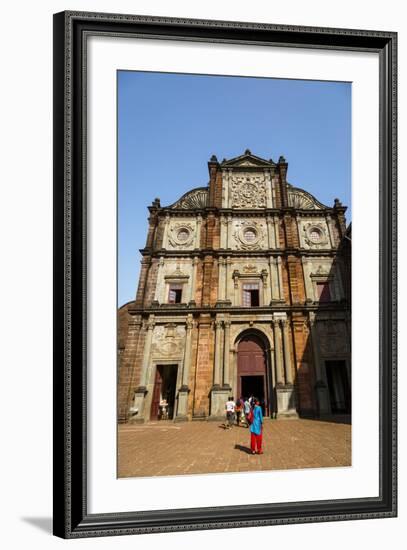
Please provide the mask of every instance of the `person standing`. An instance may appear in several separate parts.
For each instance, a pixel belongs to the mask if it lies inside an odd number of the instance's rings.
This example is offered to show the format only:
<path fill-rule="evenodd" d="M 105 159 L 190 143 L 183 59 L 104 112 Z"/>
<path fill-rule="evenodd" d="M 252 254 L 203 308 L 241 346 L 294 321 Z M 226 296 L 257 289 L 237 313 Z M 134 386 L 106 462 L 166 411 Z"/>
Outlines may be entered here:
<path fill-rule="evenodd" d="M 243 403 L 241 399 L 237 399 L 235 408 L 236 420 L 236 425 L 239 426 L 240 426 L 242 411 L 243 407 Z"/>
<path fill-rule="evenodd" d="M 226 407 L 227 427 L 228 429 L 232 428 L 235 418 L 235 408 L 236 406 L 233 397 L 234 396 L 228 398 L 230 399 L 226 402 L 225 409 Z"/>
<path fill-rule="evenodd" d="M 263 454 L 262 445 L 263 416 L 261 407 L 259 403 L 259 400 L 255 398 L 253 401 L 254 405 L 253 412 L 253 418 L 252 422 L 250 426 L 251 438 L 251 450 L 252 454 Z"/>
<path fill-rule="evenodd" d="M 246 422 L 246 423 L 247 428 L 250 424 L 249 420 L 249 416 L 251 409 L 250 403 L 248 398 L 246 398 L 246 400 L 244 402 L 244 414 Z"/>

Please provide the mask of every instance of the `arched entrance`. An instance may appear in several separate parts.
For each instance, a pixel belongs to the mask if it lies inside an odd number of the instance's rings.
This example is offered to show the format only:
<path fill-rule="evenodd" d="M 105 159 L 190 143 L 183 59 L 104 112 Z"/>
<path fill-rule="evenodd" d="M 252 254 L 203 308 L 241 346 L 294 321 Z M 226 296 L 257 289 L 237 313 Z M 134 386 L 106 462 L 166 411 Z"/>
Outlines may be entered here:
<path fill-rule="evenodd" d="M 237 383 L 238 397 L 242 396 L 246 398 L 252 395 L 260 400 L 265 415 L 269 415 L 272 408 L 270 401 L 271 394 L 268 364 L 268 356 L 266 343 L 262 337 L 254 332 L 249 332 L 243 334 L 240 338 L 237 348 Z"/>

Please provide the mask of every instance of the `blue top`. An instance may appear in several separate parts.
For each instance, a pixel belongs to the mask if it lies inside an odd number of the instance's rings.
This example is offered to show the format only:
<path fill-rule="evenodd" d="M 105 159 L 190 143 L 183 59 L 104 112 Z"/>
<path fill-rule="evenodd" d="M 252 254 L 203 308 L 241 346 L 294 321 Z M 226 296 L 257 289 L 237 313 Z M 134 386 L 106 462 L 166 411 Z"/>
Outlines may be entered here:
<path fill-rule="evenodd" d="M 253 421 L 251 425 L 250 426 L 250 431 L 256 435 L 260 435 L 262 430 L 263 417 L 262 410 L 260 406 L 256 405 L 254 408 L 253 413 Z"/>

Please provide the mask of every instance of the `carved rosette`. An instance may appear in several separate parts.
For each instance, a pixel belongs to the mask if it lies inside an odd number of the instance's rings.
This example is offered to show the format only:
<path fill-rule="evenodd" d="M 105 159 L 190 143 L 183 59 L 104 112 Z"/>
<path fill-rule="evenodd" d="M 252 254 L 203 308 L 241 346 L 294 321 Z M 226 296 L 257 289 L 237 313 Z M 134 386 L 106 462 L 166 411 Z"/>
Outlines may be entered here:
<path fill-rule="evenodd" d="M 266 186 L 264 176 L 248 174 L 242 174 L 231 178 L 231 207 L 244 209 L 255 208 L 266 208 Z"/>
<path fill-rule="evenodd" d="M 310 222 L 303 226 L 304 236 L 304 240 L 306 244 L 310 247 L 315 249 L 324 248 L 328 245 L 329 241 L 326 228 L 323 223 L 314 222 Z"/>
<path fill-rule="evenodd" d="M 248 250 L 257 250 L 263 248 L 264 240 L 266 234 L 265 231 L 264 224 L 251 220 L 247 220 L 239 223 L 236 228 L 233 234 L 234 238 L 239 249 Z"/>
<path fill-rule="evenodd" d="M 193 244 L 195 233 L 195 229 L 193 225 L 189 223 L 182 223 L 176 223 L 171 226 L 169 230 L 169 234 L 168 239 L 170 244 L 175 248 L 181 249 L 185 249 L 190 248 Z"/>

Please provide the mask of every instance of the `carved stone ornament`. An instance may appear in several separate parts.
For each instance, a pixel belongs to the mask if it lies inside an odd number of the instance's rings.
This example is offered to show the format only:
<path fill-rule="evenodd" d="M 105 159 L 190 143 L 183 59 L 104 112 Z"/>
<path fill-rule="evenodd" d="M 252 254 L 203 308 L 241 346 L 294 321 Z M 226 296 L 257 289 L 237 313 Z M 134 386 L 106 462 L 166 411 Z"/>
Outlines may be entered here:
<path fill-rule="evenodd" d="M 325 356 L 336 355 L 350 352 L 349 351 L 349 344 L 344 323 L 339 323 L 331 324 L 328 322 L 320 322 L 317 324 L 318 330 L 318 338 L 321 354 Z M 332 324 L 334 327 L 334 332 L 332 329 Z"/>
<path fill-rule="evenodd" d="M 154 332 L 154 335 L 152 347 L 152 356 L 161 357 L 169 358 L 182 356 L 184 348 L 185 327 L 172 324 L 169 324 L 165 326 L 157 326 Z"/>
<path fill-rule="evenodd" d="M 174 248 L 183 249 L 189 248 L 193 244 L 195 228 L 189 223 L 176 223 L 170 227 L 168 239 L 170 243 Z"/>
<path fill-rule="evenodd" d="M 304 240 L 306 244 L 310 247 L 318 249 L 321 248 L 325 248 L 329 241 L 325 225 L 321 223 L 308 223 L 303 226 L 304 236 Z"/>
<path fill-rule="evenodd" d="M 244 209 L 253 208 L 266 208 L 266 187 L 265 180 L 263 175 L 255 175 L 247 173 L 232 176 L 231 185 L 232 208 L 240 208 Z"/>
<path fill-rule="evenodd" d="M 264 224 L 251 220 L 247 220 L 237 224 L 236 229 L 233 234 L 239 249 L 250 250 L 257 250 L 262 248 L 263 243 L 265 235 Z"/>

